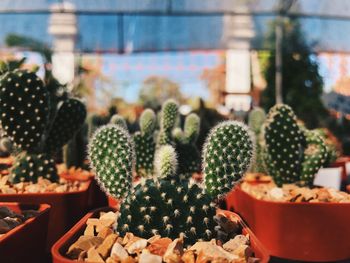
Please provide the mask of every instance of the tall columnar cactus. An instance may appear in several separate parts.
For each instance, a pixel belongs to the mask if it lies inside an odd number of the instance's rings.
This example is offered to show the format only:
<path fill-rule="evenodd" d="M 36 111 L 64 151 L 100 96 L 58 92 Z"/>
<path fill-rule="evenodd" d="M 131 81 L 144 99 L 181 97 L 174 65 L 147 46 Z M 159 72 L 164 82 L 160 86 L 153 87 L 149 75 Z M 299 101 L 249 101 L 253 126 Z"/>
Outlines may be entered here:
<path fill-rule="evenodd" d="M 328 155 L 327 147 L 323 139 L 314 131 L 307 131 L 305 132 L 307 147 L 304 152 L 304 160 L 302 164 L 302 170 L 300 180 L 304 182 L 304 183 L 308 185 L 312 185 L 315 176 L 320 168 L 326 163 Z"/>
<path fill-rule="evenodd" d="M 121 127 L 116 125 L 108 125 L 98 129 L 90 142 L 88 152 L 92 168 L 95 170 L 99 184 L 108 193 L 118 198 L 122 198 L 125 197 L 131 187 L 132 177 L 132 170 L 134 162 L 134 150 L 132 141 L 127 131 Z"/>
<path fill-rule="evenodd" d="M 292 109 L 288 105 L 280 104 L 276 104 L 268 113 L 263 132 L 264 137 L 264 160 L 269 173 L 273 177 L 276 184 L 280 186 L 285 183 L 293 183 L 301 181 L 309 185 L 312 184 L 315 175 L 320 168 L 324 165 L 327 156 L 326 147 L 323 140 L 316 134 L 298 125 L 296 117 Z"/>
<path fill-rule="evenodd" d="M 306 145 L 305 137 L 297 123 L 297 119 L 292 109 L 288 105 L 278 104 L 271 108 L 267 116 L 263 131 L 264 141 L 263 145 L 266 147 L 264 151 L 264 158 L 267 169 L 270 175 L 273 176 L 274 180 L 277 185 L 281 185 L 284 183 L 291 183 L 299 181 L 300 175 L 302 168 L 303 156 Z"/>
<path fill-rule="evenodd" d="M 263 109 L 256 107 L 249 113 L 248 120 L 248 124 L 249 128 L 253 131 L 255 135 L 256 151 L 256 155 L 252 165 L 251 170 L 253 172 L 261 173 L 265 173 L 266 169 L 265 169 L 262 151 L 261 142 L 262 138 L 261 137 L 261 133 L 262 127 L 266 118 L 266 115 Z"/>
<path fill-rule="evenodd" d="M 59 109 L 52 125 L 49 132 L 45 145 L 45 150 L 50 153 L 54 153 L 63 147 L 69 140 L 73 138 L 76 133 L 80 130 L 84 123 L 86 116 L 86 110 L 85 106 L 82 102 L 78 100 L 73 98 L 69 98 L 63 102 Z"/>
<path fill-rule="evenodd" d="M 47 126 L 49 110 L 49 93 L 41 80 L 37 77 L 35 73 L 24 70 L 15 70 L 15 71 L 5 73 L 0 80 L 0 119 L 1 125 L 6 134 L 14 143 L 16 147 L 26 151 L 31 151 L 39 146 L 43 135 Z"/>
<path fill-rule="evenodd" d="M 174 129 L 172 134 L 175 142 L 176 148 L 179 158 L 179 171 L 180 179 L 186 179 L 191 177 L 194 172 L 200 172 L 201 166 L 201 157 L 196 145 L 196 141 L 198 137 L 199 133 L 200 125 L 200 120 L 197 114 L 192 113 L 186 117 L 183 131 L 179 128 Z"/>
<path fill-rule="evenodd" d="M 254 139 L 247 126 L 242 123 L 235 121 L 225 121 L 213 128 L 208 137 L 205 144 L 203 154 L 203 168 L 206 191 L 213 197 L 221 197 L 231 190 L 234 184 L 239 180 L 240 180 L 251 164 L 255 149 L 254 143 Z"/>
<path fill-rule="evenodd" d="M 110 124 L 119 125 L 123 128 L 127 130 L 128 130 L 127 124 L 125 120 L 122 116 L 118 114 L 114 114 L 111 118 L 110 120 Z"/>
<path fill-rule="evenodd" d="M 53 182 L 58 180 L 56 168 L 54 160 L 49 156 L 45 154 L 21 154 L 16 158 L 10 173 L 9 177 L 9 181 L 14 184 L 17 183 L 30 181 L 36 183 L 39 177 L 46 179 L 48 179 Z"/>
<path fill-rule="evenodd" d="M 172 144 L 173 144 L 172 135 L 172 131 L 174 127 L 178 117 L 178 104 L 175 100 L 169 99 L 162 105 L 161 116 L 161 126 L 157 141 L 157 148 L 158 148 L 163 145 Z"/>
<path fill-rule="evenodd" d="M 140 131 L 135 133 L 133 136 L 135 146 L 136 160 L 136 173 L 141 176 L 150 176 L 153 172 L 153 162 L 155 151 L 155 144 L 154 133 L 156 126 L 156 116 L 153 110 L 147 109 L 141 114 L 139 123 L 140 125 Z"/>

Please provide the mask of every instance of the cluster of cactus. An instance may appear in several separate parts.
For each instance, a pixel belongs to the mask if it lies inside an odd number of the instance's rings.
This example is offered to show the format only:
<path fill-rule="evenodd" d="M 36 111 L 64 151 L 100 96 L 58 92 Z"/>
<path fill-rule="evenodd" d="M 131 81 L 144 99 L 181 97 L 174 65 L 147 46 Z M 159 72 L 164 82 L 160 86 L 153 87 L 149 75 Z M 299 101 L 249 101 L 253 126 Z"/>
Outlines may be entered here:
<path fill-rule="evenodd" d="M 261 134 L 263 123 L 265 122 L 266 116 L 265 112 L 262 108 L 256 107 L 249 113 L 248 120 L 248 125 L 251 131 L 254 133 L 256 142 L 256 156 L 251 168 L 251 171 L 257 173 L 265 173 L 265 169 L 262 151 L 261 140 Z"/>
<path fill-rule="evenodd" d="M 208 137 L 203 156 L 204 160 L 204 187 L 188 180 L 177 180 L 179 175 L 180 159 L 172 141 L 172 135 L 169 129 L 164 130 L 164 126 L 170 127 L 175 119 L 162 120 L 161 132 L 166 135 L 162 138 L 167 138 L 168 143 L 159 145 L 154 157 L 154 172 L 141 180 L 137 185 L 132 187 L 132 175 L 134 171 L 134 163 L 140 153 L 135 151 L 136 145 L 127 131 L 118 125 L 108 125 L 98 130 L 90 141 L 89 148 L 89 156 L 92 167 L 95 171 L 101 187 L 117 198 L 124 198 L 120 210 L 120 214 L 117 224 L 117 231 L 121 234 L 131 232 L 141 237 L 149 238 L 155 234 L 173 238 L 183 234 L 186 244 L 191 244 L 199 240 L 210 240 L 216 237 L 217 226 L 214 220 L 216 210 L 214 201 L 226 194 L 232 185 L 241 178 L 250 165 L 254 150 L 254 142 L 244 124 L 236 122 L 225 122 L 215 127 Z M 141 118 L 141 124 L 145 121 L 150 125 L 140 124 L 145 127 L 150 127 L 153 131 L 155 115 Z M 193 131 L 191 125 L 185 129 L 186 137 L 192 140 L 196 137 L 197 131 Z M 187 122 L 197 122 L 194 126 L 198 126 L 198 120 L 192 117 Z"/>
<path fill-rule="evenodd" d="M 20 154 L 18 155 L 10 175 L 10 180 L 14 183 L 28 181 L 36 182 L 39 176 L 49 179 L 53 181 L 57 180 L 57 172 L 55 167 L 52 163 L 52 156 L 64 146 L 74 135 L 81 127 L 85 121 L 86 111 L 84 104 L 78 100 L 73 98 L 65 98 L 58 103 L 51 103 L 52 95 L 42 80 L 33 72 L 26 70 L 16 69 L 12 71 L 8 71 L 1 76 L 0 81 L 0 117 L 1 127 L 8 138 L 12 141 L 15 148 Z"/>
<path fill-rule="evenodd" d="M 274 179 L 275 183 L 279 186 L 286 183 L 294 183 L 299 182 L 308 185 L 312 185 L 316 172 L 325 164 L 327 157 L 327 153 L 325 144 L 323 139 L 316 133 L 303 128 L 297 123 L 297 119 L 292 109 L 288 105 L 278 104 L 270 109 L 263 127 L 263 145 L 262 143 L 264 160 L 268 172 Z"/>

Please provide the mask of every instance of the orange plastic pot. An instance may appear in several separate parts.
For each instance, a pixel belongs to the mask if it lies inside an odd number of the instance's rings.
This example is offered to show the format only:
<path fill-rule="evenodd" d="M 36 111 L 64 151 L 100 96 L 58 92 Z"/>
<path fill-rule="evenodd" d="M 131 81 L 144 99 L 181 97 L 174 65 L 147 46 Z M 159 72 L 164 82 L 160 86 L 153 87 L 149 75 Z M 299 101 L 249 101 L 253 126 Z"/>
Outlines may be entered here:
<path fill-rule="evenodd" d="M 345 181 L 347 178 L 347 173 L 350 172 L 346 170 L 346 163 L 349 162 L 350 162 L 350 157 L 346 156 L 345 156 L 338 158 L 335 162 L 330 165 L 330 167 L 338 167 L 342 168 L 342 181 Z"/>
<path fill-rule="evenodd" d="M 88 211 L 89 188 L 91 181 L 86 182 L 86 188 L 78 191 L 61 193 L 35 193 L 13 194 L 0 194 L 0 202 L 13 202 L 39 204 L 45 203 L 51 206 L 47 244 L 47 251 L 50 251 L 51 246 L 83 216 Z"/>
<path fill-rule="evenodd" d="M 16 203 L 9 203 L 1 202 L 0 206 L 5 206 L 18 213 L 22 210 L 37 210 L 41 212 L 35 217 L 28 219 L 22 224 L 16 227 L 0 237 L 0 250 L 1 262 L 13 263 L 34 262 L 46 262 L 46 253 L 45 249 L 47 236 L 50 206 L 46 204 L 35 205 L 31 205 Z"/>
<path fill-rule="evenodd" d="M 301 203 L 275 202 L 259 200 L 241 190 L 239 185 L 227 196 L 226 200 L 228 209 L 233 209 L 242 216 L 256 236 L 264 245 L 271 255 L 283 258 L 295 260 L 321 262 L 344 260 L 350 260 L 350 244 L 349 240 L 350 234 L 350 203 Z"/>
<path fill-rule="evenodd" d="M 83 261 L 79 261 L 71 260 L 65 257 L 66 252 L 67 252 L 69 247 L 82 235 L 85 229 L 87 220 L 90 218 L 94 218 L 98 217 L 100 212 L 105 211 L 117 211 L 113 208 L 109 207 L 99 209 L 95 210 L 89 213 L 84 217 L 69 231 L 56 242 L 53 246 L 51 250 L 53 261 L 53 263 L 83 263 Z M 251 245 L 256 257 L 261 258 L 261 263 L 265 263 L 269 262 L 270 257 L 266 250 L 255 236 L 238 215 L 232 212 L 223 210 L 218 210 L 218 214 L 219 213 L 223 214 L 229 218 L 238 218 L 243 230 L 243 234 L 249 234 L 250 238 Z"/>

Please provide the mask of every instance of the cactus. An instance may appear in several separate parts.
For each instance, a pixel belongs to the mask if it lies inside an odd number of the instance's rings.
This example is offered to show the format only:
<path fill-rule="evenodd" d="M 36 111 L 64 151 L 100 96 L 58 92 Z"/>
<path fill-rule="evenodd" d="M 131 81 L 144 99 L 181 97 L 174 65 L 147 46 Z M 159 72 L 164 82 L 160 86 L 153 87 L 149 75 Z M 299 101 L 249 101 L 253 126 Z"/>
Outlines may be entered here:
<path fill-rule="evenodd" d="M 176 148 L 179 158 L 179 171 L 180 179 L 186 179 L 192 177 L 193 173 L 200 172 L 201 166 L 201 159 L 200 154 L 197 148 L 196 143 L 199 134 L 200 124 L 200 120 L 198 116 L 194 112 L 186 117 L 183 131 L 179 128 L 175 128 L 172 133 L 175 142 Z"/>
<path fill-rule="evenodd" d="M 47 179 L 53 182 L 58 181 L 57 171 L 56 168 L 55 163 L 53 159 L 47 155 L 43 154 L 21 154 L 16 158 L 12 168 L 11 169 L 9 177 L 9 181 L 14 184 L 17 183 L 30 181 L 36 183 L 39 177 Z"/>
<path fill-rule="evenodd" d="M 124 118 L 121 116 L 117 114 L 114 114 L 111 118 L 109 123 L 112 124 L 119 125 L 123 128 L 127 130 L 128 130 L 127 124 Z"/>
<path fill-rule="evenodd" d="M 157 178 L 165 178 L 169 179 L 176 178 L 176 174 L 178 166 L 177 156 L 175 150 L 172 146 L 168 145 L 164 145 L 158 150 L 154 159 L 154 163 L 155 171 Z"/>
<path fill-rule="evenodd" d="M 65 145 L 69 140 L 73 138 L 76 133 L 80 130 L 84 123 L 86 116 L 86 109 L 84 104 L 77 99 L 69 98 L 63 102 L 58 111 L 47 138 L 45 146 L 45 151 L 51 153 L 55 153 Z"/>
<path fill-rule="evenodd" d="M 63 151 L 63 156 L 64 164 L 65 162 L 67 168 L 74 167 L 86 168 L 85 167 L 84 162 L 86 158 L 87 134 L 87 125 L 88 124 L 84 123 L 83 127 L 79 130 L 71 140 L 64 146 Z"/>
<path fill-rule="evenodd" d="M 256 153 L 255 159 L 253 162 L 251 169 L 252 172 L 261 173 L 266 173 L 266 170 L 264 165 L 263 154 L 261 143 L 262 138 L 261 137 L 261 130 L 264 122 L 266 118 L 266 115 L 263 109 L 256 107 L 249 113 L 248 120 L 248 125 L 252 132 L 253 131 L 255 135 Z"/>
<path fill-rule="evenodd" d="M 177 120 L 178 114 L 178 104 L 175 100 L 169 99 L 162 105 L 161 116 L 161 126 L 157 141 L 157 148 L 158 148 L 163 145 L 171 144 L 172 146 L 173 142 L 172 135 L 172 131 L 174 127 Z"/>
<path fill-rule="evenodd" d="M 325 142 L 315 133 L 308 130 L 297 123 L 297 119 L 292 109 L 288 105 L 278 104 L 271 108 L 267 116 L 263 131 L 264 141 L 263 146 L 265 147 L 264 152 L 264 160 L 269 173 L 274 179 L 275 183 L 279 186 L 286 183 L 292 183 L 301 182 L 305 184 L 311 185 L 315 175 L 320 168 L 324 165 L 327 156 Z"/>
<path fill-rule="evenodd" d="M 208 137 L 204 146 L 203 157 L 204 167 L 203 171 L 206 190 L 213 198 L 217 197 L 220 198 L 232 189 L 233 185 L 240 179 L 249 167 L 255 151 L 253 135 L 249 131 L 247 126 L 242 123 L 235 121 L 225 121 L 213 128 Z"/>
<path fill-rule="evenodd" d="M 132 141 L 127 131 L 119 126 L 109 124 L 111 125 L 104 126 L 98 130 L 96 132 L 89 144 L 88 154 L 90 159 L 91 166 L 96 173 L 99 184 L 106 192 L 118 198 L 123 198 L 128 192 L 131 187 L 132 177 L 132 170 L 134 162 L 134 150 Z"/>
<path fill-rule="evenodd" d="M 300 180 L 306 184 L 310 186 L 313 184 L 314 177 L 318 170 L 326 163 L 328 155 L 327 147 L 323 139 L 316 132 L 312 131 L 307 131 L 305 132 L 307 147 L 304 152 L 304 160 L 302 164 L 302 170 Z"/>
<path fill-rule="evenodd" d="M 201 188 L 196 185 L 191 185 L 185 184 L 177 185 L 165 180 L 160 180 L 148 179 L 143 183 L 139 184 L 123 203 L 122 203 L 118 220 L 117 229 L 122 236 L 127 232 L 131 232 L 140 237 L 148 238 L 158 233 L 163 237 L 177 238 L 181 232 L 185 238 L 185 244 L 192 244 L 201 239 L 206 240 L 210 240 L 215 237 L 215 223 L 213 218 L 216 213 L 216 209 L 209 196 L 204 193 Z"/>
<path fill-rule="evenodd" d="M 15 70 L 15 71 L 5 73 L 0 81 L 0 117 L 1 125 L 4 130 L 6 135 L 14 142 L 14 145 L 22 150 L 28 151 L 32 151 L 38 147 L 47 126 L 49 109 L 49 95 L 47 90 L 42 81 L 35 75 L 37 74 L 24 70 Z"/>
<path fill-rule="evenodd" d="M 139 123 L 140 125 L 140 131 L 135 133 L 133 136 L 135 146 L 136 160 L 136 172 L 138 175 L 143 177 L 152 175 L 153 171 L 153 162 L 155 151 L 155 147 L 154 132 L 156 124 L 156 116 L 153 110 L 147 109 L 141 114 Z"/>

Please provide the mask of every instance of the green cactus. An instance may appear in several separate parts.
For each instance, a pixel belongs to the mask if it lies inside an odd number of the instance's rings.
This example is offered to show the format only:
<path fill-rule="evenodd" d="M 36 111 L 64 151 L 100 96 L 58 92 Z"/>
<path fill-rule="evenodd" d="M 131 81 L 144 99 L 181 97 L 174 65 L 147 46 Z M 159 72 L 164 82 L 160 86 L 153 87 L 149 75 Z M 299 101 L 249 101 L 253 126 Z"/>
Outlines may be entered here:
<path fill-rule="evenodd" d="M 162 105 L 161 116 L 161 127 L 158 135 L 157 144 L 157 148 L 161 147 L 162 145 L 173 144 L 172 133 L 172 131 L 174 127 L 178 117 L 178 104 L 175 100 L 169 99 Z"/>
<path fill-rule="evenodd" d="M 14 184 L 21 182 L 31 182 L 36 183 L 39 177 L 41 177 L 49 180 L 52 182 L 58 181 L 58 177 L 55 163 L 53 159 L 49 156 L 44 154 L 21 154 L 16 158 L 12 168 L 11 169 L 9 177 L 9 181 Z"/>
<path fill-rule="evenodd" d="M 261 144 L 262 142 L 261 133 L 262 127 L 266 118 L 266 114 L 262 108 L 256 107 L 249 113 L 248 120 L 248 124 L 249 128 L 253 131 L 255 135 L 256 153 L 255 160 L 253 160 L 252 166 L 250 170 L 253 172 L 260 173 L 266 173 L 266 171 L 263 158 L 263 152 Z"/>
<path fill-rule="evenodd" d="M 204 178 L 206 190 L 213 198 L 220 198 L 230 191 L 236 182 L 240 180 L 251 164 L 251 161 L 254 155 L 254 139 L 247 126 L 242 123 L 235 121 L 226 121 L 219 124 L 212 129 L 206 141 L 203 152 Z"/>
<path fill-rule="evenodd" d="M 328 155 L 327 147 L 323 139 L 316 132 L 312 131 L 306 131 L 305 134 L 306 139 L 307 147 L 304 152 L 304 160 L 302 164 L 302 170 L 300 180 L 306 184 L 310 186 L 313 184 L 314 178 L 318 171 L 326 163 Z"/>
<path fill-rule="evenodd" d="M 154 159 L 154 163 L 155 171 L 157 178 L 164 178 L 169 179 L 176 178 L 176 176 L 178 165 L 177 157 L 175 149 L 172 146 L 168 145 L 164 145 L 157 151 Z"/>
<path fill-rule="evenodd" d="M 61 149 L 69 140 L 73 138 L 76 133 L 80 130 L 84 123 L 86 116 L 86 108 L 84 104 L 80 101 L 73 98 L 69 98 L 63 102 L 59 109 L 52 125 L 49 132 L 45 145 L 45 151 L 50 153 L 54 153 Z"/>
<path fill-rule="evenodd" d="M 300 182 L 308 185 L 312 185 L 314 177 L 318 170 L 325 164 L 327 157 L 326 145 L 317 133 L 308 130 L 297 123 L 297 119 L 292 109 L 288 105 L 278 104 L 270 109 L 263 129 L 264 143 L 264 158 L 267 169 L 269 173 L 274 179 L 275 183 L 280 186 L 286 183 L 293 183 Z"/>
<path fill-rule="evenodd" d="M 71 140 L 64 146 L 63 151 L 63 156 L 64 164 L 65 162 L 67 168 L 74 167 L 85 168 L 85 164 L 84 162 L 86 158 L 87 135 L 87 125 L 88 124 L 84 123 L 83 127 L 79 130 Z"/>
<path fill-rule="evenodd" d="M 134 190 L 122 204 L 120 211 L 120 216 L 118 219 L 117 229 L 122 236 L 127 232 L 131 232 L 136 235 L 141 237 L 148 238 L 158 234 L 164 237 L 177 238 L 183 232 L 185 239 L 185 244 L 193 244 L 200 239 L 206 240 L 210 240 L 215 237 L 215 223 L 213 218 L 216 213 L 215 205 L 211 202 L 211 198 L 203 192 L 201 188 L 195 185 L 182 184 L 178 185 L 166 180 L 161 180 L 147 179 L 146 181 L 136 186 Z"/>
<path fill-rule="evenodd" d="M 98 130 L 90 141 L 89 146 L 88 153 L 91 165 L 97 176 L 97 179 L 101 187 L 108 193 L 119 199 L 125 197 L 131 187 L 132 179 L 132 170 L 134 162 L 134 150 L 132 141 L 127 131 L 119 126 L 110 124 L 102 127 Z"/>
<path fill-rule="evenodd" d="M 179 163 L 179 175 L 181 180 L 191 178 L 194 172 L 200 172 L 201 166 L 201 158 L 199 150 L 197 149 L 196 142 L 199 134 L 200 124 L 200 120 L 198 116 L 194 112 L 186 117 L 183 131 L 179 128 L 175 128 L 172 132 L 176 147 L 176 152 L 178 153 Z"/>
<path fill-rule="evenodd" d="M 112 124 L 119 125 L 126 130 L 128 130 L 127 124 L 125 120 L 122 116 L 118 114 L 114 114 L 111 118 L 109 123 Z"/>
<path fill-rule="evenodd" d="M 155 147 L 154 132 L 156 125 L 156 116 L 153 110 L 147 109 L 141 114 L 139 123 L 140 125 L 140 131 L 135 133 L 133 137 L 135 147 L 136 161 L 136 173 L 140 176 L 144 177 L 147 176 L 151 176 L 153 172 L 153 162 L 155 151 Z"/>
<path fill-rule="evenodd" d="M 278 104 L 271 108 L 268 114 L 264 125 L 263 136 L 264 141 L 263 144 L 266 148 L 264 151 L 264 160 L 269 174 L 273 177 L 276 184 L 280 186 L 285 183 L 291 183 L 299 181 L 302 168 L 303 156 L 304 150 L 306 146 L 306 143 L 304 134 L 297 123 L 297 119 L 292 109 L 288 105 Z"/>
<path fill-rule="evenodd" d="M 37 148 L 40 144 L 48 122 L 49 106 L 49 94 L 41 79 L 36 76 L 36 74 L 25 70 L 13 70 L 15 71 L 5 73 L 0 80 L 0 117 L 1 125 L 5 133 L 14 143 L 17 148 L 27 151 L 32 151 Z"/>

